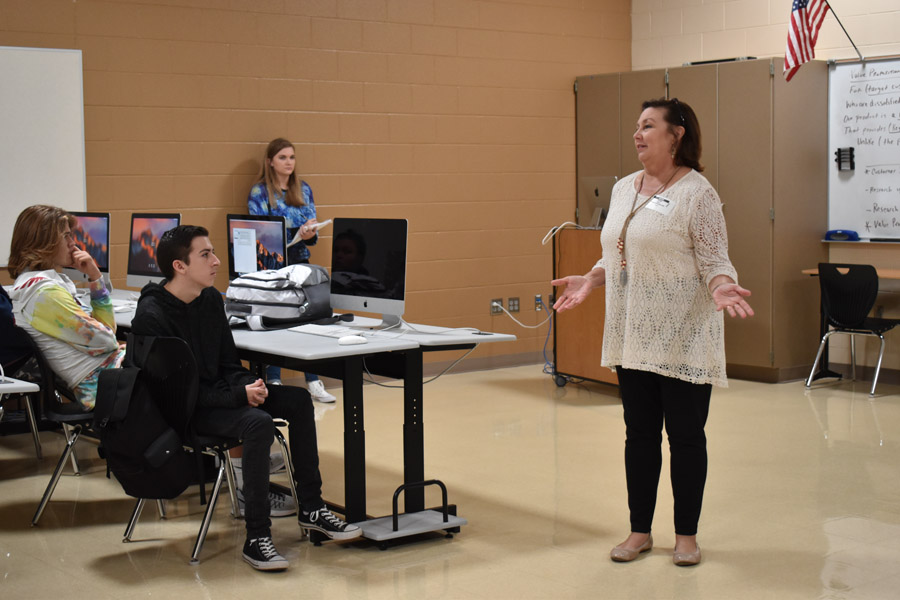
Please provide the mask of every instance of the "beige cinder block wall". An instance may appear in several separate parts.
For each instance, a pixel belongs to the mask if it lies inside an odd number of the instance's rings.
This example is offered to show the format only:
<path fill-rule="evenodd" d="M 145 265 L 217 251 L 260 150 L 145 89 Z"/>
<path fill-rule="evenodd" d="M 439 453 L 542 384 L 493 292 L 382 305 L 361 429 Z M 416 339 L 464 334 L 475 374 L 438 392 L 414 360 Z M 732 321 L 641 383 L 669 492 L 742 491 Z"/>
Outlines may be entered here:
<path fill-rule="evenodd" d="M 632 65 L 634 70 L 678 66 L 686 62 L 745 56 L 767 57 L 784 55 L 792 0 L 632 0 Z M 831 5 L 861 52 L 867 58 L 900 54 L 900 3 L 893 0 L 829 0 Z M 900 268 L 900 247 L 870 244 L 855 246 L 848 244 L 830 244 L 828 250 L 832 262 L 869 263 L 877 267 Z M 824 19 L 815 51 L 818 60 L 856 58 L 856 53 L 832 13 Z M 881 288 L 888 288 L 879 298 L 879 306 L 885 316 L 900 317 L 900 286 L 893 282 L 884 282 Z M 900 334 L 896 330 L 888 333 L 884 369 L 900 369 Z M 871 366 L 876 363 L 878 344 L 876 339 L 860 338 L 857 343 L 858 361 Z M 849 363 L 849 345 L 847 336 L 836 336 L 832 345 L 832 360 Z M 810 352 L 810 361 L 814 356 L 815 346 L 813 342 Z"/>
<path fill-rule="evenodd" d="M 313 188 L 320 220 L 339 216 L 406 217 L 410 224 L 407 320 L 447 325 L 517 333 L 518 342 L 480 347 L 470 365 L 537 361 L 548 329 L 522 330 L 505 317 L 489 317 L 489 299 L 521 297 L 523 322 L 536 324 L 533 295 L 550 292 L 551 251 L 539 241 L 550 227 L 573 218 L 575 202 L 574 78 L 583 74 L 629 70 L 631 54 L 629 0 L 531 0 L 0 0 L 0 45 L 75 48 L 83 50 L 88 209 L 113 212 L 112 253 L 114 285 L 123 286 L 130 212 L 180 210 L 184 222 L 205 225 L 224 258 L 226 213 L 246 211 L 246 198 L 267 140 L 283 135 L 296 143 L 299 170 Z M 311 255 L 314 263 L 330 264 L 330 238 L 327 228 Z M 222 291 L 228 283 L 224 268 L 216 284 Z"/>
<path fill-rule="evenodd" d="M 747 56 L 764 57 L 784 55 L 792 0 L 632 0 L 632 66 L 633 70 L 678 66 L 688 62 Z M 900 54 L 900 4 L 892 0 L 828 0 L 865 57 Z M 832 14 L 828 14 L 823 23 L 815 50 L 817 59 L 852 58 L 857 55 Z"/>

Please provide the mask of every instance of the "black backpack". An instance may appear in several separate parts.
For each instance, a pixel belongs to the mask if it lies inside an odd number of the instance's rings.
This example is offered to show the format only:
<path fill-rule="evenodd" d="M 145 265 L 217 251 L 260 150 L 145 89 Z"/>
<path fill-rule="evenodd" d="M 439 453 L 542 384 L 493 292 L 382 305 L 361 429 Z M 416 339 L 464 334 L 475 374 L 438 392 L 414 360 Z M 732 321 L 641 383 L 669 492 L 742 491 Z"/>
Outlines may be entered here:
<path fill-rule="evenodd" d="M 196 478 L 196 463 L 184 446 L 197 398 L 198 379 L 196 363 L 187 344 L 182 339 L 129 335 L 123 368 L 105 369 L 100 373 L 94 415 L 94 426 L 101 439 L 101 448 L 108 466 L 127 494 L 135 498 L 156 499 L 172 499 L 181 494 Z"/>

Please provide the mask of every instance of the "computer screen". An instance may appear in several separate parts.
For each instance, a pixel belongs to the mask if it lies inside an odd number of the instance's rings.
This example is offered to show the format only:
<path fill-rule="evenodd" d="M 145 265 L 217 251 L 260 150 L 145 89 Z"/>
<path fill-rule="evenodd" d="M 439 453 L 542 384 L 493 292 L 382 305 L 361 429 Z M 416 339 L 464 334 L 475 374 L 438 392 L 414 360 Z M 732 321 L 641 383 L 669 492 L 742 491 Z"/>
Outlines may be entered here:
<path fill-rule="evenodd" d="M 91 255 L 108 284 L 110 260 L 109 255 L 109 243 L 110 217 L 109 213 L 79 212 L 69 212 L 76 218 L 77 224 L 71 229 L 77 246 Z M 87 281 L 88 276 L 74 268 L 66 268 L 62 271 L 74 281 Z"/>
<path fill-rule="evenodd" d="M 601 227 L 605 221 L 609 208 L 612 190 L 617 180 L 616 176 L 599 176 L 595 177 L 580 177 L 579 184 L 577 206 L 577 224 L 584 227 Z"/>
<path fill-rule="evenodd" d="M 157 265 L 156 248 L 162 234 L 180 224 L 180 214 L 174 213 L 157 214 L 141 213 L 132 213 L 129 242 L 128 263 L 126 286 L 134 288 L 141 288 L 148 283 L 163 281 L 163 276 Z"/>
<path fill-rule="evenodd" d="M 281 216 L 264 216 L 227 214 L 228 259 L 229 277 L 230 281 L 243 274 L 265 270 L 286 267 L 286 232 L 285 218 Z"/>
<path fill-rule="evenodd" d="M 405 283 L 406 275 L 408 222 L 404 219 L 335 218 L 333 225 L 331 272 L 331 308 L 340 310 L 382 313 L 383 326 L 392 326 L 399 323 L 405 307 Z"/>

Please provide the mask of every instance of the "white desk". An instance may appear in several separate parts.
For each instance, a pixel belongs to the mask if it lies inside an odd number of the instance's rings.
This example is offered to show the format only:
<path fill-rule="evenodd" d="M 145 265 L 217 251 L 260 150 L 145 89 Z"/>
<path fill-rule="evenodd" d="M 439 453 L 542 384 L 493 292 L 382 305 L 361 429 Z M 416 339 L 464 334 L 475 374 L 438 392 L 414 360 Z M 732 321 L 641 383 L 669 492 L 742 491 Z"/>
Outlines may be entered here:
<path fill-rule="evenodd" d="M 4 412 L 2 403 L 6 396 L 13 394 L 27 394 L 39 392 L 40 388 L 38 384 L 19 380 L 8 377 L 0 377 L 0 420 L 2 420 Z M 42 451 L 34 409 L 30 399 L 25 398 L 26 414 L 32 434 L 36 453 L 38 459 L 42 459 Z"/>
<path fill-rule="evenodd" d="M 358 355 L 362 356 L 384 352 L 390 352 L 417 348 L 419 344 L 414 340 L 402 338 L 395 339 L 387 338 L 369 338 L 366 344 L 340 346 L 337 339 L 324 336 L 304 334 L 288 330 L 254 331 L 239 328 L 232 330 L 235 343 L 242 355 L 245 351 L 266 354 L 282 354 L 296 360 L 313 361 L 328 359 L 338 359 Z"/>
<path fill-rule="evenodd" d="M 8 377 L 0 377 L 0 400 L 4 396 L 9 394 L 30 393 L 34 393 L 40 391 L 40 387 L 34 383 L 19 380 Z"/>
<path fill-rule="evenodd" d="M 425 508 L 424 471 L 423 375 L 423 352 L 469 349 L 480 343 L 516 340 L 515 335 L 476 332 L 413 324 L 411 331 L 389 330 L 361 345 L 339 346 L 336 339 L 284 330 L 263 332 L 235 330 L 235 342 L 242 357 L 256 364 L 261 375 L 264 363 L 340 379 L 343 383 L 344 448 L 346 518 L 362 527 L 364 537 L 385 543 L 390 539 L 445 529 L 456 530 L 467 522 L 456 515 L 456 506 L 449 506 L 448 522 L 439 510 Z M 371 519 L 366 512 L 366 487 L 363 378 L 364 372 L 403 380 L 404 406 L 403 438 L 404 452 L 404 513 L 398 516 L 398 530 L 393 530 L 393 516 Z M 359 318 L 350 324 L 354 327 L 375 326 L 378 320 Z"/>
<path fill-rule="evenodd" d="M 250 361 L 252 366 L 262 377 L 265 364 L 341 379 L 343 385 L 345 500 L 344 514 L 348 522 L 359 524 L 365 537 L 384 543 L 391 539 L 442 529 L 456 530 L 467 521 L 456 516 L 456 506 L 450 506 L 448 521 L 444 521 L 441 511 L 425 509 L 424 469 L 423 380 L 423 352 L 469 349 L 481 343 L 516 340 L 515 335 L 465 331 L 422 325 L 412 325 L 417 331 L 403 332 L 389 330 L 364 344 L 340 346 L 337 339 L 285 330 L 265 331 L 233 330 L 235 342 L 241 358 Z M 391 516 L 374 519 L 366 513 L 366 484 L 363 376 L 365 372 L 403 380 L 404 406 L 403 438 L 404 450 L 404 513 L 399 515 L 399 530 L 393 531 Z M 115 313 L 117 325 L 124 329 L 130 327 L 133 311 Z M 342 326 L 375 326 L 378 320 L 359 318 Z"/>

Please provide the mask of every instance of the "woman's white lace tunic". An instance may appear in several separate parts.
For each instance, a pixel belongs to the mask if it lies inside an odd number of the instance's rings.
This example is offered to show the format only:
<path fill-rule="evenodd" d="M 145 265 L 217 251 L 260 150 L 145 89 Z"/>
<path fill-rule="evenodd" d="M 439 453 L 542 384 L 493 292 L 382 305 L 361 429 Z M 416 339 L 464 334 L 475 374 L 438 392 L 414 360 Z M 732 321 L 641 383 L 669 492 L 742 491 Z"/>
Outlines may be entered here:
<path fill-rule="evenodd" d="M 601 234 L 603 257 L 595 264 L 606 269 L 606 317 L 601 364 L 611 368 L 620 365 L 626 368 L 653 372 L 693 383 L 726 386 L 723 313 L 717 311 L 707 284 L 717 275 L 727 275 L 737 282 L 737 274 L 728 257 L 726 228 L 719 197 L 707 180 L 696 171 L 692 171 L 659 195 L 670 202 L 650 202 L 632 218 L 627 233 L 625 250 L 627 282 L 623 284 L 620 279 L 621 261 L 617 240 L 634 201 L 636 172 L 628 176 L 614 186 L 609 214 Z M 648 197 L 639 196 L 635 205 L 640 206 Z"/>

